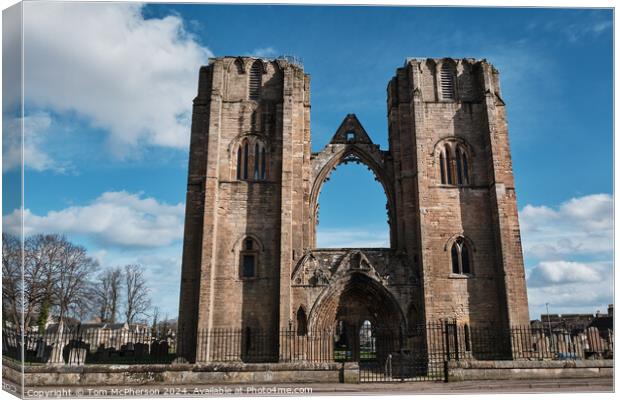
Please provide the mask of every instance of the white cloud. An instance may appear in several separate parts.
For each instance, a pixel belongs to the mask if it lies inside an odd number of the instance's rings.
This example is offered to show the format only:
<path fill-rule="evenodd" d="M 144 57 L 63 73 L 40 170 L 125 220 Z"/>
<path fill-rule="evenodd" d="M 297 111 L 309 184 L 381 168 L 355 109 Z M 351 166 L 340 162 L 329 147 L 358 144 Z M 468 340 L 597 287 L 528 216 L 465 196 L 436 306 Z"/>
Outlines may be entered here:
<path fill-rule="evenodd" d="M 319 226 L 317 230 L 317 246 L 320 248 L 366 248 L 389 247 L 389 233 L 387 230 L 373 229 L 332 229 L 322 228 Z"/>
<path fill-rule="evenodd" d="M 574 198 L 562 204 L 560 208 L 560 213 L 579 222 L 580 225 L 589 232 L 601 230 L 611 230 L 613 227 L 613 198 L 608 194 L 595 194 L 578 198 Z"/>
<path fill-rule="evenodd" d="M 212 53 L 187 32 L 180 17 L 172 15 L 161 18 L 146 19 L 141 15 L 142 5 L 134 3 L 97 3 L 35 2 L 24 4 L 25 57 L 27 61 L 25 73 L 26 102 L 61 113 L 74 111 L 88 119 L 92 125 L 109 131 L 108 144 L 116 155 L 125 156 L 139 143 L 176 148 L 185 148 L 189 140 L 189 119 L 192 101 L 197 91 L 198 70 Z"/>
<path fill-rule="evenodd" d="M 270 47 L 259 48 L 255 49 L 251 52 L 251 55 L 261 58 L 270 58 L 274 57 L 278 55 L 278 53 L 275 48 L 274 48 L 270 46 Z"/>
<path fill-rule="evenodd" d="M 545 206 L 538 206 L 526 205 L 519 213 L 523 239 L 524 252 L 526 256 L 542 260 L 555 260 L 577 255 L 598 255 L 613 252 L 613 197 L 608 194 L 596 194 L 568 200 L 555 209 Z"/>
<path fill-rule="evenodd" d="M 599 282 L 603 281 L 606 271 L 606 266 L 599 263 L 587 263 L 564 261 L 548 261 L 540 263 L 531 270 L 528 276 L 528 285 L 533 287 L 569 283 L 574 283 Z"/>
<path fill-rule="evenodd" d="M 608 194 L 594 194 L 568 200 L 556 207 L 526 205 L 519 213 L 522 233 L 524 254 L 527 259 L 535 260 L 536 264 L 527 271 L 528 298 L 532 319 L 537 318 L 546 310 L 545 304 L 549 303 L 551 313 L 593 313 L 597 310 L 605 311 L 607 304 L 613 302 L 613 197 Z"/>
<path fill-rule="evenodd" d="M 561 314 L 570 313 L 585 313 L 594 314 L 597 310 L 605 312 L 608 304 L 613 303 L 613 281 L 610 279 L 605 282 L 576 283 L 561 285 L 553 285 L 540 287 L 528 288 L 528 299 L 531 319 L 538 319 L 542 313 L 546 313 L 546 303 L 548 303 L 550 313 L 557 313 Z"/>
<path fill-rule="evenodd" d="M 37 112 L 23 118 L 24 139 L 23 154 L 23 159 L 25 167 L 37 171 L 52 170 L 58 172 L 65 172 L 67 166 L 52 159 L 48 153 L 44 150 L 52 119 L 49 113 L 41 112 Z M 20 167 L 22 162 L 21 155 L 22 146 L 21 137 L 21 118 L 15 118 L 7 120 L 4 131 L 3 150 L 3 170 L 4 172 L 16 169 Z"/>
<path fill-rule="evenodd" d="M 19 168 L 22 164 L 22 149 L 20 119 L 19 118 L 15 118 L 8 120 L 6 116 L 4 116 L 3 121 L 2 156 L 2 164 L 3 172 Z"/>
<path fill-rule="evenodd" d="M 26 236 L 37 233 L 58 233 L 70 235 L 84 235 L 90 240 L 106 245 L 114 245 L 124 247 L 156 247 L 169 245 L 178 240 L 182 239 L 184 208 L 184 204 L 171 205 L 159 202 L 153 198 L 143 198 L 142 195 L 122 192 L 106 192 L 89 204 L 82 206 L 74 206 L 58 211 L 50 211 L 45 215 L 37 215 L 26 209 L 24 213 L 24 232 Z M 18 210 L 2 218 L 9 232 L 18 233 L 19 221 Z"/>

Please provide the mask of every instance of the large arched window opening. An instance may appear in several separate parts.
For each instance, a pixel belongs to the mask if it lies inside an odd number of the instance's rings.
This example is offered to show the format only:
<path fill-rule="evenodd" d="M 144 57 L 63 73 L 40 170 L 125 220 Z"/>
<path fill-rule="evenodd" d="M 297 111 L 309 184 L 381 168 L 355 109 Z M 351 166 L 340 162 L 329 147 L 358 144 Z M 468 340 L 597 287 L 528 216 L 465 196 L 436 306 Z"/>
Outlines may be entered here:
<path fill-rule="evenodd" d="M 323 184 L 319 195 L 317 213 L 317 248 L 385 248 L 390 247 L 390 231 L 388 221 L 387 198 L 382 185 L 368 167 L 350 156 L 345 163 L 340 164 Z"/>

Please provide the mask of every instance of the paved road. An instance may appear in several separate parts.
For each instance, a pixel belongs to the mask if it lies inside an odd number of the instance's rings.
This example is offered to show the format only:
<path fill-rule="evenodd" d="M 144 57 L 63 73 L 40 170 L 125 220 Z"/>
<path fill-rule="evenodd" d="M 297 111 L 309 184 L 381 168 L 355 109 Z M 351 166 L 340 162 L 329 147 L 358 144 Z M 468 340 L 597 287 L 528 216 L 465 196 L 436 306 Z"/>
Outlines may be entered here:
<path fill-rule="evenodd" d="M 500 393 L 555 392 L 613 392 L 613 379 L 600 379 L 541 380 L 537 381 L 526 380 L 480 381 L 454 382 L 450 383 L 438 382 L 422 382 L 400 383 L 395 384 L 369 383 L 354 385 L 348 385 L 342 384 L 334 389 L 313 386 L 313 393 L 324 393 L 323 389 L 327 392 L 349 392 L 353 394 L 361 394 L 361 392 L 368 392 L 374 394 L 386 393 L 397 394 L 416 393 L 420 394 L 481 393 Z"/>
<path fill-rule="evenodd" d="M 277 395 L 307 396 L 312 395 L 347 394 L 356 395 L 401 394 L 415 393 L 420 394 L 497 393 L 573 392 L 613 392 L 613 381 L 610 377 L 596 379 L 542 380 L 473 381 L 447 383 L 441 382 L 379 383 L 349 384 L 289 384 L 271 385 L 267 384 L 245 385 L 192 385 L 176 386 L 172 385 L 126 386 L 113 387 L 109 386 L 84 387 L 78 388 L 40 387 L 24 391 L 27 398 L 67 398 L 96 398 L 123 397 L 127 396 L 148 398 L 167 397 L 215 397 Z"/>

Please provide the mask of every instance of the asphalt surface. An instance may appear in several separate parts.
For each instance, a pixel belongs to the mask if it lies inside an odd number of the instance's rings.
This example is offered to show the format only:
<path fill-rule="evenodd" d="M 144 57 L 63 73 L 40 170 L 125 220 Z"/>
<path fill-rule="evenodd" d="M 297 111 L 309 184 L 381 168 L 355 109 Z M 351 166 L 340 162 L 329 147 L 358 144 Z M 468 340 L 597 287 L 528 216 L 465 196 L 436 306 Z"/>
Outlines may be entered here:
<path fill-rule="evenodd" d="M 250 385 L 246 384 L 232 385 L 159 385 L 137 386 L 47 387 L 27 388 L 24 392 L 26 398 L 88 398 L 133 397 L 148 398 L 171 397 L 231 397 L 286 396 L 303 397 L 327 395 L 353 395 L 358 396 L 385 394 L 403 395 L 408 394 L 422 394 L 523 393 L 613 392 L 613 380 L 609 378 L 590 379 L 520 380 L 445 382 L 368 383 L 356 384 L 260 384 Z M 16 387 L 11 388 L 9 382 L 3 381 L 3 389 L 15 393 Z"/>

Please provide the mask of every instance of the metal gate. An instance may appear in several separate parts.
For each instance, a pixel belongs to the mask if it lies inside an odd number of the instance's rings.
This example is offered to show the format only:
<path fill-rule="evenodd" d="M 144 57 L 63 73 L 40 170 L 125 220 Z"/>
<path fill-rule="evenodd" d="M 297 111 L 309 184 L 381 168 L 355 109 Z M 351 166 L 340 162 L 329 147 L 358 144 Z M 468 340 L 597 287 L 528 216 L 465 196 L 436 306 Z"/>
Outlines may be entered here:
<path fill-rule="evenodd" d="M 359 335 L 359 352 L 352 351 L 358 354 L 360 377 L 361 382 L 443 381 L 445 377 L 445 364 L 450 355 L 446 350 L 450 348 L 452 324 L 431 323 L 430 324 L 414 326 L 407 329 L 389 329 L 367 325 L 361 327 Z"/>

